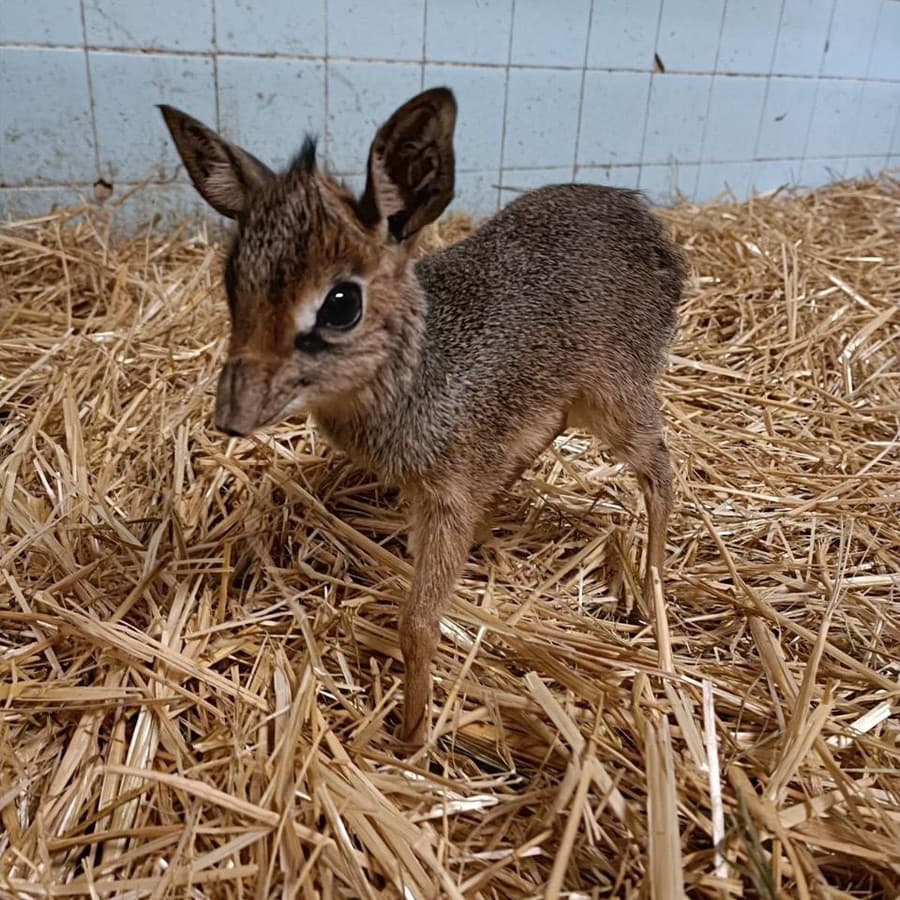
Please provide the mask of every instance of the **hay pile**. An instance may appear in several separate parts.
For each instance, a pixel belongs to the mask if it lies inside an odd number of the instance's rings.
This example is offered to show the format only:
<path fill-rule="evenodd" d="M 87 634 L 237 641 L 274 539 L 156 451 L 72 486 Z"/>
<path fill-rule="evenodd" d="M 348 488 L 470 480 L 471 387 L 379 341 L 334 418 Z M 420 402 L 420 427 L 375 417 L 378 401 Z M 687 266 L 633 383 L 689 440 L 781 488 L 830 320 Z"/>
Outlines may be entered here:
<path fill-rule="evenodd" d="M 226 325 L 216 245 L 187 231 L 115 244 L 100 217 L 63 212 L 0 232 L 0 890 L 3 897 L 660 897 L 692 896 L 797 897 L 894 896 L 900 883 L 900 521 L 900 253 L 900 188 L 887 179 L 728 206 L 682 207 L 665 215 L 688 250 L 693 273 L 665 389 L 670 440 L 677 471 L 666 604 L 654 628 L 635 623 L 615 594 L 633 597 L 645 524 L 635 481 L 578 434 L 565 435 L 505 501 L 493 539 L 470 558 L 436 662 L 437 739 L 428 752 L 404 760 L 394 741 L 401 668 L 394 621 L 410 575 L 396 499 L 297 422 L 253 439 L 226 440 L 210 427 L 212 399 Z M 431 238 L 433 245 L 466 233 L 466 222 L 452 221 Z"/>

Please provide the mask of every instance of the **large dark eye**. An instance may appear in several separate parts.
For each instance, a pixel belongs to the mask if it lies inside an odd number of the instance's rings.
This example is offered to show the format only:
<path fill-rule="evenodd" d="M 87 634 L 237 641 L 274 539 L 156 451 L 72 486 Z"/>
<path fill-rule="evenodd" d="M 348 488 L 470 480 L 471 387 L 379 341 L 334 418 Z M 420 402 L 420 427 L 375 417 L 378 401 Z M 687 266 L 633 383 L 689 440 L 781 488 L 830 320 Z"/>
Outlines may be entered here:
<path fill-rule="evenodd" d="M 362 292 L 360 286 L 354 282 L 340 282 L 331 289 L 318 312 L 316 322 L 316 327 L 324 327 L 336 330 L 348 330 L 358 323 L 362 314 Z"/>

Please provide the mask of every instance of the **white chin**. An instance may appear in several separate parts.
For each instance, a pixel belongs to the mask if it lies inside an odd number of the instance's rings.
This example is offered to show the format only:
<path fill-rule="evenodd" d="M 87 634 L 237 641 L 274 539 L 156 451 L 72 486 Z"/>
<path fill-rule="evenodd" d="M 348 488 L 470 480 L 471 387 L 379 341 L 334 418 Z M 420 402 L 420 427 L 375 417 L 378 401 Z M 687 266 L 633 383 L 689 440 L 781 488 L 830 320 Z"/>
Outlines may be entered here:
<path fill-rule="evenodd" d="M 309 411 L 303 395 L 300 395 L 284 406 L 273 415 L 271 415 L 261 421 L 257 427 L 267 427 L 272 426 L 284 421 L 289 418 L 297 416 L 306 416 Z"/>
<path fill-rule="evenodd" d="M 283 409 L 279 415 L 279 419 L 284 419 L 297 416 L 303 416 L 307 415 L 309 411 L 305 395 L 301 394 L 289 402 Z"/>

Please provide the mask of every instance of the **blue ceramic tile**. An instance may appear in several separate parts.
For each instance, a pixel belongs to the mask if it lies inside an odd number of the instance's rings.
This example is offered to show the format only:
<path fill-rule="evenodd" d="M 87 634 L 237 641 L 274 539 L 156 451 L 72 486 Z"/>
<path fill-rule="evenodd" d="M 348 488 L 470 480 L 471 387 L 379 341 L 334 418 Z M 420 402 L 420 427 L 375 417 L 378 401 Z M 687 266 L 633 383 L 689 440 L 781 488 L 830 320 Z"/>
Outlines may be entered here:
<path fill-rule="evenodd" d="M 822 63 L 828 34 L 830 5 L 818 0 L 784 0 L 783 10 L 772 71 L 777 74 L 792 75 L 818 75 Z"/>
<path fill-rule="evenodd" d="M 91 195 L 91 189 L 86 186 L 79 188 L 65 188 L 54 186 L 39 188 L 0 188 L 0 223 L 36 218 L 63 208 L 82 206 Z"/>
<path fill-rule="evenodd" d="M 749 182 L 754 163 L 745 162 L 705 163 L 700 168 L 694 194 L 694 202 L 705 203 L 717 199 L 721 202 L 746 199 Z"/>
<path fill-rule="evenodd" d="M 588 71 L 585 76 L 578 157 L 579 165 L 606 165 L 612 163 L 640 163 L 642 144 L 651 77 L 649 73 L 613 72 L 598 72 Z"/>
<path fill-rule="evenodd" d="M 807 142 L 806 156 L 813 157 L 833 156 L 840 157 L 848 155 L 857 113 L 861 103 L 863 83 L 854 81 L 821 79 Z"/>
<path fill-rule="evenodd" d="M 706 115 L 712 76 L 704 76 L 668 74 L 654 77 L 651 84 L 647 126 L 644 148 L 644 161 L 651 163 L 674 159 L 684 162 L 695 161 L 700 159 L 704 120 Z"/>
<path fill-rule="evenodd" d="M 502 173 L 503 183 L 500 199 L 501 204 L 505 205 L 521 193 L 548 185 L 571 183 L 573 179 L 572 167 L 546 167 L 545 168 L 523 169 L 505 168 Z"/>
<path fill-rule="evenodd" d="M 834 177 L 858 177 L 900 161 L 900 7 L 899 0 L 568 0 L 554 7 L 541 0 L 283 0 L 264 8 L 250 0 L 203 0 L 193 5 L 173 0 L 83 0 L 90 52 L 101 174 L 120 190 L 145 177 L 172 178 L 179 164 L 154 103 L 171 102 L 215 126 L 277 167 L 287 162 L 307 131 L 327 132 L 321 151 L 362 190 L 366 155 L 377 125 L 423 85 L 449 84 L 461 104 L 456 139 L 458 178 L 453 208 L 485 215 L 515 194 L 497 189 L 502 158 L 504 186 L 526 187 L 571 179 L 577 142 L 577 180 L 603 184 L 642 185 L 657 199 L 670 198 L 676 187 L 700 200 L 711 199 L 726 182 L 735 191 L 772 189 L 782 183 L 822 184 Z M 79 49 L 0 49 L 0 182 L 23 185 L 21 190 L 0 189 L 0 208 L 36 211 L 76 196 L 65 185 L 80 185 L 90 194 L 96 161 L 79 0 L 0 0 L 0 42 L 74 47 Z M 127 229 L 156 214 L 192 215 L 200 203 L 180 181 L 157 187 L 129 202 L 115 220 Z M 218 49 L 218 98 L 211 58 L 146 51 L 208 54 Z M 667 71 L 650 77 L 655 50 Z M 507 79 L 505 64 L 510 51 L 515 67 Z M 332 61 L 325 68 L 326 36 Z"/>
<path fill-rule="evenodd" d="M 509 77 L 504 156 L 504 165 L 511 168 L 567 166 L 574 164 L 574 149 L 577 132 L 582 73 L 577 71 L 515 69 L 510 71 Z"/>
<path fill-rule="evenodd" d="M 900 2 L 893 2 L 885 0 L 881 9 L 881 14 L 878 22 L 868 74 L 870 78 L 900 79 Z"/>
<path fill-rule="evenodd" d="M 366 174 L 353 174 L 351 175 L 342 175 L 337 179 L 344 184 L 357 198 L 361 196 L 364 191 L 366 182 Z"/>
<path fill-rule="evenodd" d="M 83 45 L 83 38 L 79 0 L 3 0 L 0 16 L 0 43 L 59 44 Z"/>
<path fill-rule="evenodd" d="M 181 183 L 163 184 L 153 184 L 140 189 L 111 210 L 111 219 L 113 227 L 126 233 L 133 233 L 149 227 L 166 231 L 185 221 L 197 221 L 203 219 L 218 221 L 218 217 L 202 199 L 192 185 Z M 128 186 L 123 184 L 123 190 L 127 190 Z"/>
<path fill-rule="evenodd" d="M 874 156 L 880 154 L 886 156 L 890 150 L 891 140 L 900 110 L 900 84 L 873 81 L 863 84 L 860 105 L 855 117 L 855 123 L 851 130 L 848 153 L 854 156 Z"/>
<path fill-rule="evenodd" d="M 541 66 L 583 66 L 587 42 L 590 11 L 590 0 L 567 0 L 549 7 L 546 0 L 516 0 L 513 19 L 512 51 L 511 60 L 513 64 Z"/>
<path fill-rule="evenodd" d="M 324 136 L 325 106 L 325 66 L 320 62 L 252 57 L 219 56 L 218 63 L 219 112 L 221 132 L 275 168 L 283 168 L 299 149 L 305 134 Z"/>
<path fill-rule="evenodd" d="M 727 3 L 720 41 L 717 71 L 722 72 L 755 73 L 769 73 L 772 63 L 783 0 L 743 0 Z"/>
<path fill-rule="evenodd" d="M 142 186 L 122 202 L 106 205 L 105 210 L 114 233 L 130 233 L 149 226 L 168 231 L 185 220 L 207 218 L 209 210 L 191 185 L 179 184 Z M 52 187 L 36 188 L 14 188 L 0 189 L 0 222 L 37 218 L 68 207 L 75 215 L 79 210 L 97 209 L 98 205 L 94 199 L 92 184 L 73 188 Z M 139 186 L 123 184 L 117 187 L 112 199 Z"/>
<path fill-rule="evenodd" d="M 704 159 L 719 162 L 745 160 L 753 158 L 765 96 L 766 80 L 762 78 L 718 75 L 714 77 L 705 134 Z"/>
<path fill-rule="evenodd" d="M 329 63 L 327 76 L 328 82 L 327 154 L 333 169 L 338 172 L 357 173 L 365 171 L 369 148 L 378 127 L 401 105 L 420 90 L 422 69 L 421 65 L 350 62 Z"/>
<path fill-rule="evenodd" d="M 705 72 L 714 70 L 725 0 L 681 0 L 663 4 L 657 47 L 657 51 L 667 71 Z"/>
<path fill-rule="evenodd" d="M 263 7 L 252 0 L 215 0 L 216 43 L 219 50 L 264 54 L 273 53 L 325 56 L 325 0 L 305 0 L 301 2 L 283 2 Z"/>
<path fill-rule="evenodd" d="M 820 187 L 843 178 L 846 168 L 846 159 L 817 159 L 813 158 L 804 160 L 800 168 L 799 183 L 806 187 Z"/>
<path fill-rule="evenodd" d="M 0 49 L 0 182 L 7 184 L 59 184 L 92 182 L 96 177 L 86 62 L 83 50 L 43 49 Z"/>
<path fill-rule="evenodd" d="M 85 21 L 89 46 L 120 48 L 161 49 L 189 51 L 209 51 L 212 47 L 213 17 L 211 4 L 181 0 L 154 0 L 150 2 L 136 2 L 132 0 L 84 0 Z"/>
<path fill-rule="evenodd" d="M 640 171 L 640 166 L 634 165 L 632 166 L 620 166 L 578 167 L 575 178 L 576 182 L 634 189 L 638 187 Z"/>
<path fill-rule="evenodd" d="M 490 172 L 475 172 L 457 173 L 454 199 L 448 211 L 467 213 L 476 218 L 480 218 L 491 215 L 497 211 L 499 203 L 499 171 Z"/>
<path fill-rule="evenodd" d="M 512 15 L 512 0 L 428 0 L 426 30 L 426 59 L 440 61 L 454 61 L 487 64 L 505 64 L 508 58 Z"/>
<path fill-rule="evenodd" d="M 758 162 L 754 164 L 749 181 L 749 189 L 751 193 L 761 194 L 766 193 L 782 188 L 789 188 L 801 184 L 801 162 L 798 158 L 794 160 Z"/>
<path fill-rule="evenodd" d="M 640 170 L 639 189 L 655 204 L 671 204 L 682 198 L 691 199 L 694 194 L 700 167 L 696 164 L 683 165 L 668 164 L 664 165 L 642 165 Z"/>
<path fill-rule="evenodd" d="M 750 191 L 757 194 L 769 192 L 781 189 L 790 189 L 803 185 L 803 163 L 800 159 L 786 160 L 759 162 L 755 164 L 750 177 Z"/>
<path fill-rule="evenodd" d="M 821 74 L 828 76 L 862 77 L 866 75 L 873 44 L 880 7 L 882 0 L 837 0 L 835 7 Z"/>
<path fill-rule="evenodd" d="M 502 140 L 506 73 L 501 68 L 480 68 L 440 65 L 425 65 L 425 87 L 447 86 L 452 89 L 456 97 L 459 109 L 454 141 L 457 169 L 463 169 L 487 171 L 499 169 Z"/>
<path fill-rule="evenodd" d="M 790 158 L 803 155 L 816 96 L 816 82 L 811 79 L 789 78 L 770 78 L 756 150 L 756 158 L 767 159 Z"/>
<path fill-rule="evenodd" d="M 171 178 L 180 162 L 155 104 L 164 103 L 177 107 L 215 128 L 216 124 L 214 86 L 211 60 L 207 58 L 146 54 L 91 52 L 90 57 L 97 129 L 102 173 L 110 181 L 139 181 L 148 177 Z"/>
<path fill-rule="evenodd" d="M 363 0 L 328 0 L 328 50 L 329 56 L 397 60 L 419 60 L 423 59 L 424 33 L 424 0 L 380 0 L 376 3 Z"/>
<path fill-rule="evenodd" d="M 594 0 L 588 55 L 588 66 L 596 68 L 618 68 L 651 70 L 653 65 L 657 31 L 659 23 L 661 0 Z"/>
<path fill-rule="evenodd" d="M 847 179 L 877 178 L 887 167 L 887 155 L 878 155 L 858 157 L 850 157 L 846 160 L 842 176 Z"/>

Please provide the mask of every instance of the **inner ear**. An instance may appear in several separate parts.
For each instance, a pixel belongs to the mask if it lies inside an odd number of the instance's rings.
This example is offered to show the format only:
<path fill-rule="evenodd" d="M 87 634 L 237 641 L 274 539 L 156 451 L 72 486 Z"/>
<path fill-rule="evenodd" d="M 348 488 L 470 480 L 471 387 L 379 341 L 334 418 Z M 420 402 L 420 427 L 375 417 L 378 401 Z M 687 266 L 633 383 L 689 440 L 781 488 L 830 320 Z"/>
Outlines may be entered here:
<path fill-rule="evenodd" d="M 446 88 L 435 88 L 418 95 L 399 108 L 378 131 L 370 149 L 366 189 L 358 205 L 359 218 L 369 227 L 384 221 L 391 235 L 398 241 L 406 240 L 440 215 L 453 198 L 455 166 L 452 138 L 458 110 L 452 92 Z"/>

